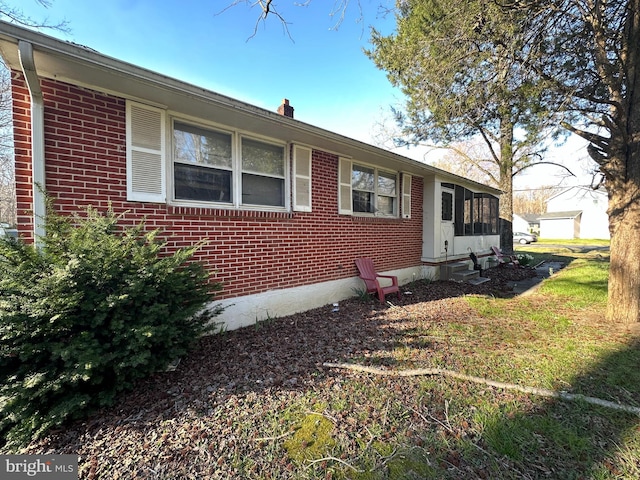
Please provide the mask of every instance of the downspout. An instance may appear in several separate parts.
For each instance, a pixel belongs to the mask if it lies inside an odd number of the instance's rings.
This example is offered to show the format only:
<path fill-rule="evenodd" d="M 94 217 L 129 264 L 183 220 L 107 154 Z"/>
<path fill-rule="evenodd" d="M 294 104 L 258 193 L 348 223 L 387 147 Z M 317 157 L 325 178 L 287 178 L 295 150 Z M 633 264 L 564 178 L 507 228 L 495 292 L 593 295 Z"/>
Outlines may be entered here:
<path fill-rule="evenodd" d="M 40 243 L 40 239 L 44 234 L 44 225 L 46 210 L 46 206 L 44 190 L 45 186 L 44 130 L 44 105 L 43 96 L 38 75 L 36 70 L 32 43 L 20 40 L 18 44 L 18 51 L 21 66 L 31 98 L 31 142 L 32 164 L 33 210 L 34 241 L 36 245 Z"/>

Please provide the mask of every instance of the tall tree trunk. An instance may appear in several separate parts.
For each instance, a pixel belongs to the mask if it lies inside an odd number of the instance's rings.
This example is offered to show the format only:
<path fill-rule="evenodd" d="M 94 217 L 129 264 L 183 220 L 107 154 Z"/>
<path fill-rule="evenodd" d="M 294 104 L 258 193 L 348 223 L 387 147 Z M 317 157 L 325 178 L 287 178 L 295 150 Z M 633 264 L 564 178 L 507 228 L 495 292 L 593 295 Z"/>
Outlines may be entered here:
<path fill-rule="evenodd" d="M 634 196 L 623 191 L 615 190 L 611 192 L 609 204 L 611 241 L 610 248 L 610 266 L 608 290 L 607 319 L 612 322 L 629 323 L 640 322 L 640 208 L 637 190 L 640 183 L 636 182 L 634 186 L 636 192 Z M 640 157 L 635 160 L 640 163 Z"/>
<path fill-rule="evenodd" d="M 513 250 L 513 230 L 512 226 L 513 218 L 513 132 L 514 126 L 510 120 L 503 118 L 501 122 L 500 131 L 500 162 L 499 167 L 500 171 L 499 182 L 499 187 L 503 192 L 500 198 L 499 208 L 500 222 L 500 247 L 505 252 L 511 253 Z"/>
<path fill-rule="evenodd" d="M 602 168 L 607 180 L 607 188 L 609 192 L 609 217 L 611 238 L 610 251 L 610 269 L 608 287 L 607 319 L 612 322 L 621 322 L 626 324 L 640 322 L 640 114 L 640 0 L 631 0 L 627 6 L 628 15 L 624 33 L 626 38 L 625 61 L 625 86 L 614 99 L 618 100 L 612 109 L 617 129 L 613 129 L 609 142 L 611 154 L 607 165 Z"/>

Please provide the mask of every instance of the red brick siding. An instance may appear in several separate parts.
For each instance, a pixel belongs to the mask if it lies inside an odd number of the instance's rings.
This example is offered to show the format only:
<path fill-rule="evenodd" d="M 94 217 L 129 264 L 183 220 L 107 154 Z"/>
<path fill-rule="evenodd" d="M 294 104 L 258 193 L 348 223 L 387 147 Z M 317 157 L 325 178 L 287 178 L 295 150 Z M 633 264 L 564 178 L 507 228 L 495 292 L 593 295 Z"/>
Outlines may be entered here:
<path fill-rule="evenodd" d="M 412 182 L 412 219 L 377 219 L 338 215 L 337 195 L 338 159 L 336 155 L 314 150 L 312 168 L 312 212 L 277 213 L 186 207 L 126 201 L 125 100 L 113 96 L 51 80 L 42 80 L 45 108 L 45 146 L 47 191 L 55 199 L 59 210 L 68 214 L 90 204 L 104 211 L 110 202 L 116 212 L 125 212 L 125 223 L 134 225 L 144 215 L 148 228 L 161 228 L 168 239 L 168 250 L 190 245 L 206 238 L 208 242 L 196 256 L 216 273 L 216 278 L 225 283 L 220 299 L 350 277 L 357 275 L 354 258 L 370 255 L 380 271 L 420 265 L 422 242 L 422 179 L 414 176 Z M 28 93 L 21 75 L 13 73 L 16 156 L 16 174 L 20 228 L 22 235 L 29 236 L 32 228 L 31 209 L 30 104 Z"/>
<path fill-rule="evenodd" d="M 12 95 L 13 99 L 12 108 L 14 127 L 15 180 L 16 184 L 17 216 L 18 227 L 23 235 L 31 238 L 31 233 L 33 229 L 33 218 L 31 213 L 33 208 L 31 155 L 31 143 L 30 98 L 28 90 L 22 76 L 16 72 L 12 72 Z"/>

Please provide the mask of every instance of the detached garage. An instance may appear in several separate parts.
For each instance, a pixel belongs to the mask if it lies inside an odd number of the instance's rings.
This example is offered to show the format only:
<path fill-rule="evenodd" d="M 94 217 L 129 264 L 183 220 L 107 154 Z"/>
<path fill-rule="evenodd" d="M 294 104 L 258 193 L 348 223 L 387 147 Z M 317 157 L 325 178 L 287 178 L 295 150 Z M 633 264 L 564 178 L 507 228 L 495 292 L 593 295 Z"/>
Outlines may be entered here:
<path fill-rule="evenodd" d="M 540 235 L 542 238 L 561 239 L 567 239 L 580 238 L 580 223 L 582 211 L 567 211 L 563 212 L 551 212 L 543 214 L 539 217 L 540 225 Z"/>

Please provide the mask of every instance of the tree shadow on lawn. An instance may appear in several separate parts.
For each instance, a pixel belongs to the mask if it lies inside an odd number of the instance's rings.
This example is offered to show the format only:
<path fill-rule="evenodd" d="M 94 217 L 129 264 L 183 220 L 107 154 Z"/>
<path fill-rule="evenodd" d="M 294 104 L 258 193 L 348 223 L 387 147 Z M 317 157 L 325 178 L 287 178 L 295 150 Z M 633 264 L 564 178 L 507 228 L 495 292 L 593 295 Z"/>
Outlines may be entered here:
<path fill-rule="evenodd" d="M 491 450 L 509 459 L 523 469 L 524 478 L 637 478 L 640 473 L 640 438 L 638 434 L 640 419 L 638 414 L 618 411 L 590 404 L 581 400 L 568 402 L 561 400 L 551 399 L 528 411 L 501 411 L 486 422 L 482 437 Z M 640 383 L 640 341 L 634 340 L 627 346 L 607 356 L 591 370 L 575 378 L 571 383 L 570 393 L 577 393 L 635 407 L 640 407 L 640 395 L 637 390 Z"/>

